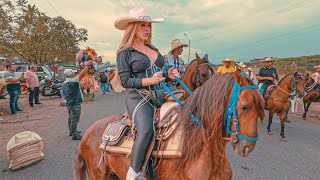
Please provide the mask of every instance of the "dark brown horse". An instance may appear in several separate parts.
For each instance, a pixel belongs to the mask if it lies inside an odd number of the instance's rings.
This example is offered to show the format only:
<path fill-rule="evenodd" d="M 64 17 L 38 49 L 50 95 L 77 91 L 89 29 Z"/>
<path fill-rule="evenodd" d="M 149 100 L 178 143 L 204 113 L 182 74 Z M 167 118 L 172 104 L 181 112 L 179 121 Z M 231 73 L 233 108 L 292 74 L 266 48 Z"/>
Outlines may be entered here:
<path fill-rule="evenodd" d="M 208 82 L 195 90 L 191 97 L 186 100 L 178 116 L 181 121 L 180 125 L 184 128 L 183 148 L 182 157 L 178 159 L 162 159 L 157 169 L 158 179 L 232 179 L 232 171 L 225 151 L 226 146 L 229 141 L 224 138 L 228 136 L 226 132 L 226 127 L 224 123 L 224 117 L 231 94 L 232 87 L 235 81 L 241 86 L 251 85 L 251 81 L 240 75 L 239 70 L 234 73 L 229 73 L 211 78 Z M 86 175 L 86 168 L 89 175 L 90 179 L 98 180 L 103 179 L 110 179 L 110 175 L 113 171 L 120 179 L 125 179 L 130 163 L 130 159 L 125 157 L 106 155 L 104 160 L 105 166 L 98 165 L 101 153 L 99 149 L 103 132 L 108 124 L 118 119 L 120 116 L 110 116 L 96 122 L 86 131 L 80 144 L 79 151 L 75 153 L 74 164 L 74 173 L 75 179 L 83 179 Z M 257 134 L 258 118 L 264 119 L 264 112 L 263 108 L 264 100 L 257 90 L 248 89 L 248 90 L 241 91 L 236 106 L 240 128 L 240 134 L 250 137 L 256 137 Z M 233 147 L 241 157 L 246 157 L 254 149 L 256 142 L 250 142 L 242 139 L 231 141 Z M 203 125 L 202 128 L 187 116 L 191 112 L 200 119 Z M 232 119 L 231 130 L 235 132 L 235 124 Z"/>
<path fill-rule="evenodd" d="M 305 118 L 309 108 L 312 102 L 320 102 L 320 89 L 315 88 L 315 87 L 317 84 L 317 82 L 310 76 L 306 84 L 306 89 L 307 93 L 303 98 L 303 100 L 304 112 L 302 117 Z"/>
<path fill-rule="evenodd" d="M 190 90 L 190 91 L 194 91 L 194 90 L 202 85 L 213 76 L 214 76 L 214 71 L 210 64 L 208 60 L 208 55 L 206 55 L 201 59 L 196 52 L 196 59 L 190 62 L 190 63 L 187 68 L 185 73 L 182 78 L 182 80 Z M 185 96 L 188 97 L 190 96 L 186 92 Z M 179 89 L 183 89 L 183 87 L 179 85 Z"/>
<path fill-rule="evenodd" d="M 269 112 L 269 121 L 267 129 L 268 130 L 268 134 L 272 135 L 270 128 L 272 121 L 274 113 L 277 113 L 280 119 L 281 126 L 281 130 L 280 137 L 281 135 L 281 140 L 286 141 L 284 133 L 284 128 L 287 109 L 288 111 L 290 107 L 290 102 L 289 97 L 292 93 L 299 98 L 301 98 L 305 95 L 305 91 L 304 86 L 306 82 L 306 81 L 305 77 L 301 74 L 296 72 L 293 74 L 289 74 L 282 78 L 270 93 L 272 94 L 270 94 L 265 97 L 266 104 L 268 108 Z"/>

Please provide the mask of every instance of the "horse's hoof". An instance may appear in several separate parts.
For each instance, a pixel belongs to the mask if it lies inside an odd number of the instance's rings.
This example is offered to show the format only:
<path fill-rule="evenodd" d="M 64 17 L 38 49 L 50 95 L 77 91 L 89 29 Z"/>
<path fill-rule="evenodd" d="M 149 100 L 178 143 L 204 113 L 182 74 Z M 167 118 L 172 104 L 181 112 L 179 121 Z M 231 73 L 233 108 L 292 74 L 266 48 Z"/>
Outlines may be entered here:
<path fill-rule="evenodd" d="M 285 137 L 281 137 L 281 141 L 285 142 L 289 142 L 288 141 Z"/>
<path fill-rule="evenodd" d="M 268 135 L 272 135 L 274 134 L 270 131 L 268 131 L 267 133 Z"/>

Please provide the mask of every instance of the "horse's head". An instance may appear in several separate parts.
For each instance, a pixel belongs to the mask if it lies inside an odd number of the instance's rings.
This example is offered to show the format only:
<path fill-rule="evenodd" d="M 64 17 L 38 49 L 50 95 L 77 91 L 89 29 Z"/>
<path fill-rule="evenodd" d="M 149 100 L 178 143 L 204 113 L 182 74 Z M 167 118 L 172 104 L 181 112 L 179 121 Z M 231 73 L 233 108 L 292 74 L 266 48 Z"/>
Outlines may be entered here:
<path fill-rule="evenodd" d="M 207 54 L 201 59 L 196 52 L 196 58 L 195 63 L 196 61 L 195 76 L 195 82 L 196 88 L 200 86 L 206 82 L 208 80 L 214 75 L 214 71 L 210 64 L 208 60 L 208 56 Z"/>
<path fill-rule="evenodd" d="M 231 137 L 231 142 L 233 147 L 238 153 L 242 157 L 248 156 L 250 152 L 252 152 L 255 146 L 258 136 L 258 117 L 262 120 L 264 119 L 264 102 L 263 98 L 258 91 L 256 86 L 252 85 L 251 81 L 241 75 L 239 70 L 234 73 L 235 84 L 233 88 L 229 94 L 229 105 L 230 101 L 236 104 L 235 110 L 232 113 L 230 123 L 231 121 L 230 127 L 231 133 L 235 133 Z M 236 82 L 238 85 L 238 93 L 240 93 L 236 101 L 231 99 L 234 97 L 234 92 L 233 92 L 236 87 Z M 227 134 L 228 132 L 228 124 L 227 126 Z"/>
<path fill-rule="evenodd" d="M 305 89 L 305 85 L 308 80 L 306 76 L 305 76 L 301 73 L 296 72 L 291 76 L 289 88 L 292 92 L 296 93 L 295 94 L 298 98 L 302 98 L 306 93 Z"/>

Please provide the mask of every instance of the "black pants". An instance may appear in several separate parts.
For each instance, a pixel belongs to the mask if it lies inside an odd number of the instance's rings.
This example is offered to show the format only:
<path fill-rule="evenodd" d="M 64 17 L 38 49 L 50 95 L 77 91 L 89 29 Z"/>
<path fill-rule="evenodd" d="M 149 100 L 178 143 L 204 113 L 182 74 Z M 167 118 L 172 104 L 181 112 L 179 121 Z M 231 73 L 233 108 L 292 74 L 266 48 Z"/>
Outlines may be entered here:
<path fill-rule="evenodd" d="M 153 135 L 153 126 L 154 108 L 148 103 L 146 103 L 138 109 L 137 109 L 134 117 L 134 121 L 137 132 L 137 137 L 133 145 L 131 155 L 131 166 L 136 173 L 140 172 L 144 161 L 146 152 Z M 125 102 L 127 111 L 132 118 L 133 115 L 134 110 L 135 112 L 136 107 L 143 98 L 142 97 L 136 90 L 133 90 L 129 91 L 126 97 L 126 101 Z"/>
<path fill-rule="evenodd" d="M 28 88 L 30 94 L 29 95 L 29 103 L 32 104 L 33 104 L 34 99 L 36 104 L 38 101 L 39 103 L 39 94 L 40 90 L 39 92 L 39 87 L 34 87 L 34 90 L 31 90 L 31 88 Z"/>
<path fill-rule="evenodd" d="M 78 134 L 77 130 L 77 126 L 79 122 L 81 113 L 81 104 L 73 106 L 70 107 L 67 107 L 68 111 L 68 115 L 69 115 L 68 119 L 68 123 L 69 133 L 73 136 Z"/>

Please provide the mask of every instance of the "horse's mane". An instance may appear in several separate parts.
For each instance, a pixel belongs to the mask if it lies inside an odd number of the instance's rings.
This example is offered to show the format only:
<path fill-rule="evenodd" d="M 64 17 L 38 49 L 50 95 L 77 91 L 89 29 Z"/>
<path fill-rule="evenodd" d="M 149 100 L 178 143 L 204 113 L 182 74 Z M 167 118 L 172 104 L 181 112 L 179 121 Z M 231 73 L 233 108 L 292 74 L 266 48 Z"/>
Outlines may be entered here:
<path fill-rule="evenodd" d="M 195 59 L 191 61 L 187 67 L 185 72 L 189 71 L 188 70 L 194 62 L 195 61 L 197 60 Z"/>
<path fill-rule="evenodd" d="M 288 74 L 284 76 L 278 83 L 280 86 L 280 83 L 288 76 L 292 74 Z"/>
<path fill-rule="evenodd" d="M 218 146 L 217 149 L 222 149 L 218 147 L 220 147 L 225 141 L 221 138 L 223 134 L 223 121 L 224 113 L 227 107 L 228 99 L 228 95 L 230 91 L 233 86 L 234 80 L 234 73 L 226 73 L 226 74 L 217 76 L 217 77 L 209 79 L 204 85 L 198 88 L 193 92 L 192 96 L 188 98 L 184 104 L 181 114 L 180 120 L 183 124 L 184 128 L 184 134 L 183 151 L 182 156 L 174 166 L 175 171 L 180 171 L 186 166 L 188 161 L 190 162 L 194 158 L 198 157 L 202 150 L 204 144 L 202 136 L 203 136 L 203 130 L 208 131 L 206 130 L 211 130 L 208 141 L 214 142 Z M 201 120 L 205 128 L 201 127 L 189 118 L 188 115 L 191 111 L 195 116 Z"/>
<path fill-rule="evenodd" d="M 195 60 L 196 62 L 196 59 L 195 59 L 191 61 L 188 66 L 187 65 L 186 71 L 187 73 L 187 71 L 191 65 L 192 65 Z M 200 58 L 203 64 L 204 63 L 209 63 L 208 60 L 204 59 L 205 58 Z"/>

